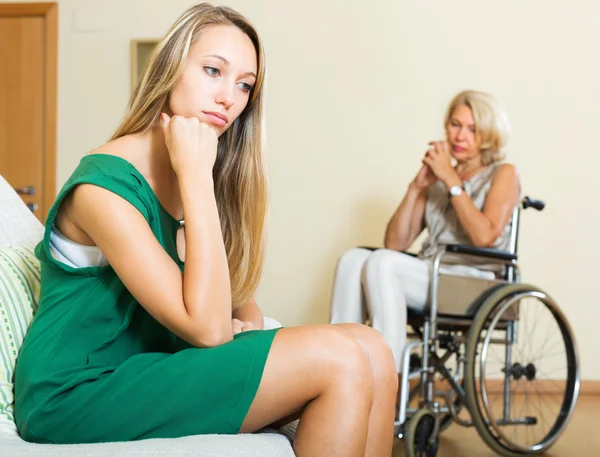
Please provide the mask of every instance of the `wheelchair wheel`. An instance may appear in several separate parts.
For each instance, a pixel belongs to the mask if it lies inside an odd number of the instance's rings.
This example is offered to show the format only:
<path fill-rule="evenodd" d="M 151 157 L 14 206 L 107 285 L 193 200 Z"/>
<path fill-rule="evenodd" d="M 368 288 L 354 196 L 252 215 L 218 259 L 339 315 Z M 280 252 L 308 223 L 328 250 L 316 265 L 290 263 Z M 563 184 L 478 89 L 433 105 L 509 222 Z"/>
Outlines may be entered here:
<path fill-rule="evenodd" d="M 404 434 L 405 446 L 405 453 L 406 457 L 435 457 L 437 453 L 439 436 L 437 436 L 436 423 L 436 417 L 428 408 L 421 408 L 409 420 Z"/>
<path fill-rule="evenodd" d="M 465 384 L 467 405 L 479 434 L 489 447 L 498 454 L 508 457 L 542 454 L 552 446 L 568 424 L 576 404 L 579 390 L 578 354 L 570 326 L 556 304 L 545 292 L 527 284 L 508 284 L 497 289 L 483 300 L 469 332 L 466 349 Z"/>

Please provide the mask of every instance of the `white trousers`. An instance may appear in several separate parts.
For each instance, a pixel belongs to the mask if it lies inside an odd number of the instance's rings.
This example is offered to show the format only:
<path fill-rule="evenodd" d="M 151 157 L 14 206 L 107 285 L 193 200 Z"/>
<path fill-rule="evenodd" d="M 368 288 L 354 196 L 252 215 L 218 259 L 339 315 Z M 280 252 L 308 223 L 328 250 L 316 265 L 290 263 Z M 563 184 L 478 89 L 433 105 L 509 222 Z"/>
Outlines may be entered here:
<path fill-rule="evenodd" d="M 398 372 L 400 372 L 402 352 L 406 344 L 406 325 L 407 307 L 421 311 L 426 305 L 429 293 L 429 283 L 431 271 L 431 261 L 418 258 L 392 250 L 384 249 L 373 251 L 361 248 L 355 248 L 344 253 L 337 264 L 331 307 L 330 323 L 364 323 L 368 316 L 372 327 L 381 333 L 392 348 Z M 493 272 L 466 265 L 455 264 L 440 266 L 440 272 L 491 279 L 495 276 Z"/>
<path fill-rule="evenodd" d="M 406 323 L 407 307 L 423 309 L 427 301 L 430 272 L 430 262 L 395 251 L 384 249 L 373 251 L 357 248 L 345 252 L 340 259 L 337 266 L 331 306 L 331 323 L 364 323 L 368 315 L 372 327 L 382 333 L 392 349 L 398 372 L 400 372 L 401 356 L 406 343 Z"/>

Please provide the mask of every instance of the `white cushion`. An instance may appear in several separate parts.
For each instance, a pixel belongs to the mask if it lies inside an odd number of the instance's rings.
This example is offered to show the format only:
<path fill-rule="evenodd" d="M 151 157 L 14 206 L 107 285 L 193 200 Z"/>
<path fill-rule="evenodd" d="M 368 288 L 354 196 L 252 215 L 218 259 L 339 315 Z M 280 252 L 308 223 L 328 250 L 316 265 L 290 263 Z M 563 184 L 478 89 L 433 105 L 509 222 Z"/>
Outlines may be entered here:
<path fill-rule="evenodd" d="M 37 244 L 41 239 L 43 235 L 43 226 L 27 207 L 9 184 L 0 175 L 0 247 L 12 245 L 20 245 L 31 246 Z"/>

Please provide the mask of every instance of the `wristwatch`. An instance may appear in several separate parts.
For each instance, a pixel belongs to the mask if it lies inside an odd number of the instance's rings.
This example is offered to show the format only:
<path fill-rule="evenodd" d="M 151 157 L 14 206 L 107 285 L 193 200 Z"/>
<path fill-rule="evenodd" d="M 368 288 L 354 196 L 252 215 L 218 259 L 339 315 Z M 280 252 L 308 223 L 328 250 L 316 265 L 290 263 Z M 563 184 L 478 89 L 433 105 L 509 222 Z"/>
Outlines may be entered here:
<path fill-rule="evenodd" d="M 448 196 L 450 198 L 454 197 L 459 196 L 463 193 L 464 189 L 462 186 L 456 185 L 454 185 L 449 188 Z"/>

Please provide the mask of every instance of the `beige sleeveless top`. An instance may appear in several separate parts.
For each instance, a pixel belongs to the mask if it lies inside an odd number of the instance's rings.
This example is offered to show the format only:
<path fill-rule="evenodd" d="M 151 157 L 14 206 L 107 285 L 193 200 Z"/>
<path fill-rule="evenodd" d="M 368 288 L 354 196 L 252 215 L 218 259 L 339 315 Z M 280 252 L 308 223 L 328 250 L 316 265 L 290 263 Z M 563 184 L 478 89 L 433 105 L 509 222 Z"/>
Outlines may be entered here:
<path fill-rule="evenodd" d="M 440 244 L 458 244 L 473 245 L 468 236 L 462 228 L 452 204 L 449 199 L 448 192 L 444 184 L 439 181 L 430 187 L 428 191 L 425 212 L 425 222 L 430 234 L 424 242 L 419 254 L 421 258 L 430 259 L 435 256 Z M 493 179 L 499 167 L 503 163 L 497 162 L 488 166 L 468 180 L 463 182 L 465 192 L 480 211 L 482 209 Z M 501 250 L 508 250 L 510 245 L 510 220 L 504 228 L 501 234 L 495 241 L 492 247 Z"/>

